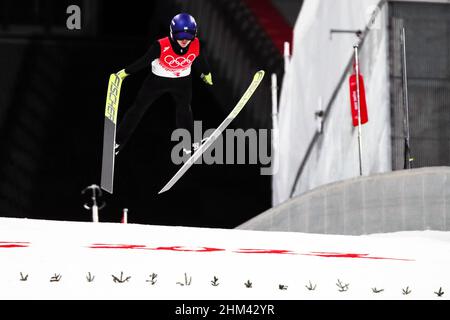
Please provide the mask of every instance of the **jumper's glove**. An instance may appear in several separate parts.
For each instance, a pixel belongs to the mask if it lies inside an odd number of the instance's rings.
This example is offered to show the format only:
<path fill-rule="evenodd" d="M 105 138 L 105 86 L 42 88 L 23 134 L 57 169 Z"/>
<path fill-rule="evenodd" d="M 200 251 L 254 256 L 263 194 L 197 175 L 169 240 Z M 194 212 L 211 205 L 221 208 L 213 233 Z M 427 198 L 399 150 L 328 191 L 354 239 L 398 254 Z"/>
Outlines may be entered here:
<path fill-rule="evenodd" d="M 128 76 L 130 75 L 126 73 L 125 70 L 125 69 L 122 70 L 116 73 L 117 76 L 122 80 L 123 80 Z"/>
<path fill-rule="evenodd" d="M 206 75 L 202 74 L 201 75 L 202 80 L 207 84 L 209 85 L 213 85 L 212 77 L 211 73 L 210 73 Z"/>

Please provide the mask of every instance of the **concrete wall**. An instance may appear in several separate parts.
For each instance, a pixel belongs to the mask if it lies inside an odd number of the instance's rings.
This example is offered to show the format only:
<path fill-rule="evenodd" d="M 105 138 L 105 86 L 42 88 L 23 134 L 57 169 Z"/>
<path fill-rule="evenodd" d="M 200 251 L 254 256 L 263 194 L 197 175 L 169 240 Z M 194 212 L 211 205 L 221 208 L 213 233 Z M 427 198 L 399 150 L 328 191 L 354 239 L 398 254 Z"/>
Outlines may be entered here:
<path fill-rule="evenodd" d="M 418 230 L 450 230 L 450 167 L 431 167 L 404 171 L 399 171 L 374 175 L 367 177 L 356 178 L 323 186 L 288 201 L 254 218 L 238 227 L 238 229 L 253 230 L 302 232 L 311 233 L 353 235 Z"/>

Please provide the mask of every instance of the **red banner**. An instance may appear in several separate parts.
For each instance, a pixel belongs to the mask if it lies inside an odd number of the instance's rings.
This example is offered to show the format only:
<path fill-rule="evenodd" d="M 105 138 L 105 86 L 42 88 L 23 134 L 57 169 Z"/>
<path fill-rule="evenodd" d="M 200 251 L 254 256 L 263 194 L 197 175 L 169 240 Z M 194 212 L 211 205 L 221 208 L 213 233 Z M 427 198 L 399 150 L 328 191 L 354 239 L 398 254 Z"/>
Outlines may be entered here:
<path fill-rule="evenodd" d="M 352 114 L 353 126 L 358 126 L 358 110 L 357 91 L 357 87 L 356 74 L 352 74 L 349 81 L 350 87 L 351 112 Z M 364 82 L 363 77 L 360 73 L 359 78 L 360 94 L 361 120 L 361 124 L 364 124 L 368 122 L 368 116 L 366 100 Z"/>

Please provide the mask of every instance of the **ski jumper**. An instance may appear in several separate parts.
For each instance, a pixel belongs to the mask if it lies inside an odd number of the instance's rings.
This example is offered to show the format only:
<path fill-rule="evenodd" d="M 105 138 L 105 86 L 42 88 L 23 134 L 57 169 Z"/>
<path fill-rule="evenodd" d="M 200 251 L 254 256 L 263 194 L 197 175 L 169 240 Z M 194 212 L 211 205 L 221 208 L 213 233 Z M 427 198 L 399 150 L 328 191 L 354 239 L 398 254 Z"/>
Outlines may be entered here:
<path fill-rule="evenodd" d="M 151 72 L 144 82 L 133 105 L 125 114 L 117 129 L 116 143 L 120 145 L 119 149 L 122 149 L 129 139 L 144 115 L 149 108 L 158 98 L 167 93 L 171 95 L 175 103 L 176 109 L 176 127 L 188 130 L 193 138 L 194 137 L 193 118 L 191 106 L 192 92 L 192 70 L 193 66 L 201 74 L 206 74 L 210 73 L 208 64 L 203 54 L 200 54 L 200 50 L 201 44 L 197 37 L 185 48 L 180 47 L 178 43 L 170 38 L 166 37 L 157 41 L 153 44 L 145 55 L 125 69 L 126 73 L 131 75 L 146 68 L 151 69 Z"/>

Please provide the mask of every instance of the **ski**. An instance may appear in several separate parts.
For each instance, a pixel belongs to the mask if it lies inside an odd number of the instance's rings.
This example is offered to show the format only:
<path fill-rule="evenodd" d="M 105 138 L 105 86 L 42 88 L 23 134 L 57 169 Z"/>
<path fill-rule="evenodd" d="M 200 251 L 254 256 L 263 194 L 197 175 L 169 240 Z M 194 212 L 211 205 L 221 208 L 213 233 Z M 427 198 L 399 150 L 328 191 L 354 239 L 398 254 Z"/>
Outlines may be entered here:
<path fill-rule="evenodd" d="M 264 78 L 265 72 L 261 70 L 257 72 L 254 76 L 253 80 L 245 93 L 226 119 L 222 123 L 207 139 L 184 164 L 173 177 L 161 190 L 158 194 L 161 194 L 171 189 L 175 184 L 214 142 L 237 116 L 251 98 L 254 93 Z"/>
<path fill-rule="evenodd" d="M 111 74 L 109 81 L 108 88 L 105 111 L 104 131 L 102 163 L 101 184 L 102 189 L 112 194 L 113 192 L 114 175 L 115 153 L 116 126 L 117 122 L 118 109 L 120 98 L 120 94 L 122 83 L 122 79 L 115 74 Z"/>

